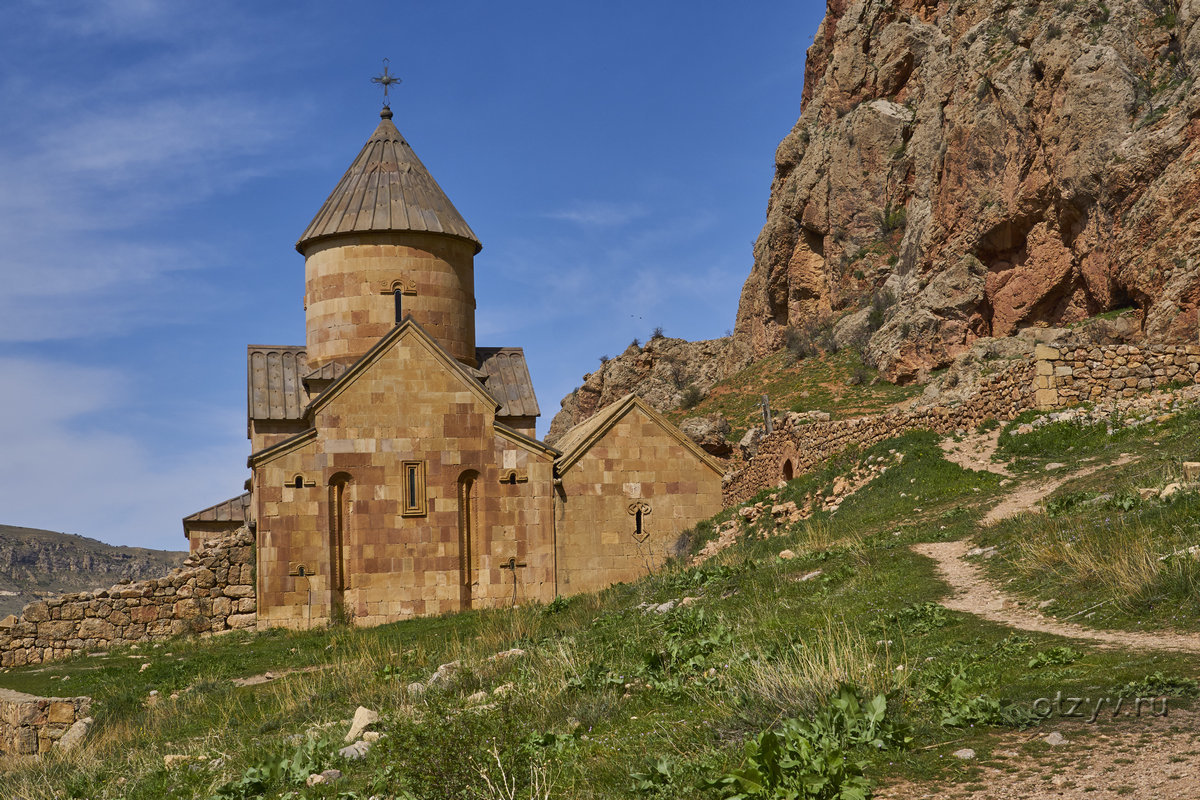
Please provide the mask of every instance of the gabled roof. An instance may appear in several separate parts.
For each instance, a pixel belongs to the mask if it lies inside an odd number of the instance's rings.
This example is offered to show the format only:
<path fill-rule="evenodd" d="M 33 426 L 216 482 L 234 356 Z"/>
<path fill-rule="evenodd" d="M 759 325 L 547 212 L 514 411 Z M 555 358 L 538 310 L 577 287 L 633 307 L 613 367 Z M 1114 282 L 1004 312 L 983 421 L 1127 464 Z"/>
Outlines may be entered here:
<path fill-rule="evenodd" d="M 631 393 L 607 407 L 567 432 L 555 445 L 563 454 L 556 462 L 559 474 L 563 474 L 569 469 L 618 422 L 634 409 L 638 409 L 701 461 L 719 475 L 723 475 L 725 471 L 723 466 L 641 398 Z"/>
<path fill-rule="evenodd" d="M 538 417 L 540 412 L 529 371 L 522 348 L 512 347 L 479 347 L 475 350 L 479 369 L 486 377 L 485 387 L 501 404 L 501 408 L 496 414 L 500 417 Z"/>
<path fill-rule="evenodd" d="M 554 459 L 562 454 L 557 449 L 541 441 L 521 433 L 501 423 L 497 422 L 494 427 L 497 435 L 529 451 L 549 456 Z"/>
<path fill-rule="evenodd" d="M 248 418 L 252 420 L 301 420 L 308 399 L 301 379 L 307 372 L 306 351 L 303 346 L 277 346 L 249 345 L 248 350 Z"/>
<path fill-rule="evenodd" d="M 311 422 L 313 415 L 339 394 L 380 358 L 400 339 L 414 334 L 446 368 L 462 378 L 465 385 L 485 403 L 492 403 L 494 408 L 499 408 L 500 404 L 491 393 L 486 390 L 479 379 L 478 371 L 464 365 L 452 356 L 418 323 L 410 316 L 406 316 L 403 321 L 384 336 L 366 353 L 330 385 L 312 400 L 305 412 L 305 416 Z"/>
<path fill-rule="evenodd" d="M 238 496 L 214 505 L 183 518 L 185 533 L 189 522 L 244 522 L 248 519 L 251 495 L 248 491 Z"/>
<path fill-rule="evenodd" d="M 326 237 L 350 233 L 407 231 L 445 234 L 472 242 L 477 253 L 482 247 L 476 236 L 392 122 L 392 111 L 386 107 L 381 113 L 381 122 L 300 238 L 295 248 L 302 252 L 307 244 Z"/>

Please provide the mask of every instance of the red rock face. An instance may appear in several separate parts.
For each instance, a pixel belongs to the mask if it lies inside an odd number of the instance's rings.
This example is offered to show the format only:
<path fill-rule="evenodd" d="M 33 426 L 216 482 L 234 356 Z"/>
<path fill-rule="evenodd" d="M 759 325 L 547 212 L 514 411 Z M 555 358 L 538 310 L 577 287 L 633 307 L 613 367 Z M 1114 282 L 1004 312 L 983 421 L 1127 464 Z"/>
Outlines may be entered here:
<path fill-rule="evenodd" d="M 871 298 L 887 308 L 865 331 L 867 356 L 890 380 L 905 381 L 948 362 L 980 336 L 1009 336 L 1026 327 L 1072 323 L 1114 308 L 1136 307 L 1143 338 L 1159 341 L 1191 340 L 1196 336 L 1200 286 L 1200 97 L 1200 1 L 1109 0 L 1106 5 L 1017 2 L 999 13 L 989 4 L 904 0 L 829 0 L 827 15 L 808 53 L 801 118 L 778 148 L 766 223 L 755 247 L 755 265 L 742 291 L 735 333 L 737 350 L 759 357 L 779 348 L 788 328 L 864 326 Z"/>

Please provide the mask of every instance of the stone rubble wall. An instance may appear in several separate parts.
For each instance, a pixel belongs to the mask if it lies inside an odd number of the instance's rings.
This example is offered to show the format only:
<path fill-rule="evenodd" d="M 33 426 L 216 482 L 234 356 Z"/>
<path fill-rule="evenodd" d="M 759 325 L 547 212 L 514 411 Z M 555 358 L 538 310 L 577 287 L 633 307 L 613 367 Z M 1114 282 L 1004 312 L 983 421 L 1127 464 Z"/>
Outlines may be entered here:
<path fill-rule="evenodd" d="M 823 422 L 804 422 L 802 415 L 785 415 L 776 431 L 761 440 L 757 454 L 722 487 L 726 506 L 742 503 L 764 489 L 777 486 L 786 472 L 786 464 L 790 462 L 792 474 L 799 475 L 812 470 L 825 460 L 852 446 L 867 447 L 912 430 L 926 429 L 941 433 L 973 428 L 988 419 L 1009 420 L 1033 404 L 1034 364 L 1022 361 L 1009 364 L 1006 368 L 981 378 L 976 393 L 967 401 L 955 406 L 894 409 L 878 415 Z"/>
<path fill-rule="evenodd" d="M 1076 344 L 1069 341 L 1060 341 L 1051 346 L 1039 344 L 1036 348 L 1036 401 L 1039 408 L 1049 409 L 1084 401 L 1094 402 L 1131 397 L 1142 391 L 1185 383 L 1200 383 L 1200 345 L 1153 345 L 1143 346 L 1125 345 L 1101 347 Z"/>
<path fill-rule="evenodd" d="M 742 503 L 764 489 L 776 487 L 784 478 L 789 461 L 793 476 L 815 469 L 823 461 L 852 446 L 866 447 L 915 429 L 927 429 L 941 434 L 972 429 L 990 417 L 1006 422 L 1027 409 L 1055 409 L 1081 402 L 1096 402 L 1128 398 L 1151 389 L 1187 383 L 1200 384 L 1200 345 L 1081 345 L 1066 338 L 1049 345 L 1037 344 L 1034 362 L 1020 361 L 980 379 L 978 392 L 967 401 L 952 406 L 894 409 L 880 415 L 825 422 L 807 422 L 799 415 L 785 415 L 776 431 L 761 440 L 757 453 L 727 480 L 722 490 L 726 507 Z"/>
<path fill-rule="evenodd" d="M 20 617 L 10 616 L 0 622 L 0 668 L 61 659 L 80 652 L 168 638 L 184 634 L 215 634 L 234 629 L 254 629 L 257 624 L 254 535 L 244 528 L 225 538 L 213 541 L 162 578 L 123 583 L 105 590 L 64 595 L 26 605 Z"/>
<path fill-rule="evenodd" d="M 88 718 L 92 700 L 88 697 L 56 698 L 44 698 L 0 688 L 0 754 L 13 755 L 32 755 L 45 753 L 55 746 L 74 725 Z"/>

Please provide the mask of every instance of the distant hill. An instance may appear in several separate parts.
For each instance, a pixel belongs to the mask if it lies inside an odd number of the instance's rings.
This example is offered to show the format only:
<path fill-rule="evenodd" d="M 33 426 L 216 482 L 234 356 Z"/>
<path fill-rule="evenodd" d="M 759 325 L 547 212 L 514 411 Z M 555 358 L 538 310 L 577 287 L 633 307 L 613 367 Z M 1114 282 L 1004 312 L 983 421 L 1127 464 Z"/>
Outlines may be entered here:
<path fill-rule="evenodd" d="M 111 545 L 82 536 L 0 524 L 0 618 L 11 613 L 17 615 L 28 602 L 53 595 L 108 587 L 127 577 L 137 580 L 163 575 L 183 562 L 188 553 Z"/>

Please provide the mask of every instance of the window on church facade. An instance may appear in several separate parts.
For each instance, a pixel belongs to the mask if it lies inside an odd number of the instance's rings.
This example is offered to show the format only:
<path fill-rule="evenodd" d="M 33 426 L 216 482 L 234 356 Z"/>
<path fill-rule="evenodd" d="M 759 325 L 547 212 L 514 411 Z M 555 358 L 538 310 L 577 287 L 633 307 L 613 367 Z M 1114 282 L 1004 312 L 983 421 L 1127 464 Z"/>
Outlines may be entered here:
<path fill-rule="evenodd" d="M 421 461 L 403 462 L 403 516 L 425 516 L 427 507 L 425 463 Z"/>
<path fill-rule="evenodd" d="M 347 491 L 352 478 L 346 473 L 339 473 L 330 478 L 328 508 L 329 516 L 330 576 L 330 587 L 334 594 L 334 602 L 339 604 L 341 595 L 346 587 L 345 572 L 347 532 L 349 518 Z"/>

